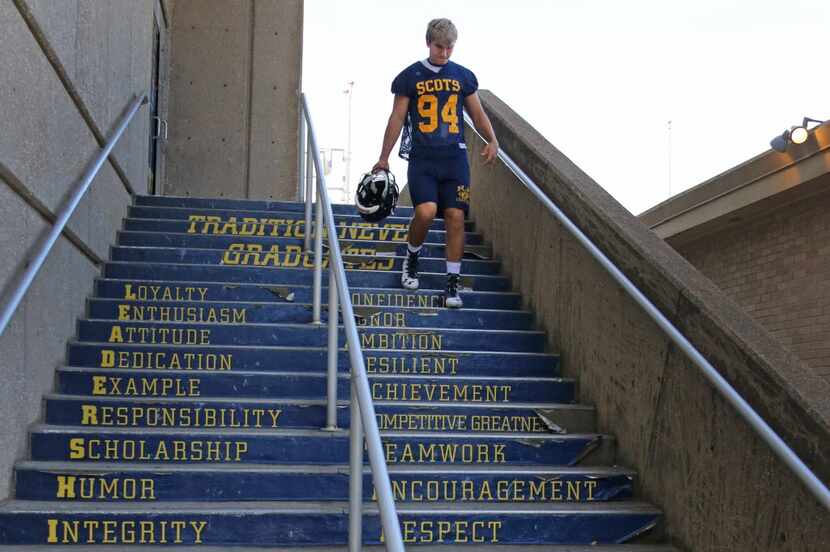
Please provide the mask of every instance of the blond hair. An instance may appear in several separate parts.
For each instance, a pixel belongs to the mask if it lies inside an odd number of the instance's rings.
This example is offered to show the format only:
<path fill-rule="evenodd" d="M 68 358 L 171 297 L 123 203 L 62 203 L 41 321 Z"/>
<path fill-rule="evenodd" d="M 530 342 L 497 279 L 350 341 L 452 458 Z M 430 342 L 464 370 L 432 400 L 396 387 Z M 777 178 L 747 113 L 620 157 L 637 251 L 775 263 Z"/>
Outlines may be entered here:
<path fill-rule="evenodd" d="M 450 44 L 454 44 L 456 42 L 458 34 L 456 27 L 449 19 L 443 18 L 438 18 L 430 21 L 427 28 L 426 37 L 427 43 L 430 43 L 443 40 Z"/>

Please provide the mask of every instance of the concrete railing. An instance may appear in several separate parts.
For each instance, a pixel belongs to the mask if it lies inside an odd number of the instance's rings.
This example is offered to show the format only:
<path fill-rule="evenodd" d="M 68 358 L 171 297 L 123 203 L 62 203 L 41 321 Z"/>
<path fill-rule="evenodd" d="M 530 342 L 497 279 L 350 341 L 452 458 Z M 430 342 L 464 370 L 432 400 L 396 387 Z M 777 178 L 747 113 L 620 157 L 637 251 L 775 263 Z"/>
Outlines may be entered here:
<path fill-rule="evenodd" d="M 830 515 L 736 413 L 612 279 L 518 182 L 505 166 L 483 167 L 478 156 L 483 144 L 469 132 L 473 177 L 472 212 L 478 228 L 488 237 L 513 280 L 548 332 L 552 349 L 562 353 L 564 373 L 579 380 L 582 401 L 596 403 L 600 429 L 615 434 L 619 443 L 618 461 L 640 471 L 640 493 L 666 511 L 667 534 L 674 543 L 693 550 L 819 550 L 830 538 Z M 483 90 L 480 95 L 504 150 L 683 333 L 824 482 L 830 480 L 830 393 L 825 381 L 813 375 L 715 287 L 495 96 Z"/>

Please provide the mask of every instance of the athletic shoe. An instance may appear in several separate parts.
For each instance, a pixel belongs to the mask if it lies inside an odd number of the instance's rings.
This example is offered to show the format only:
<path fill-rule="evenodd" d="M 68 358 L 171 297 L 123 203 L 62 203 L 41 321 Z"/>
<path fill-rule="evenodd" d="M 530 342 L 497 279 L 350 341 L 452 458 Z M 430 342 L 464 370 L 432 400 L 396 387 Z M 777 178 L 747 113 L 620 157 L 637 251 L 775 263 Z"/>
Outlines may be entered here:
<path fill-rule="evenodd" d="M 419 252 L 408 252 L 408 256 L 404 259 L 401 276 L 401 284 L 403 288 L 410 290 L 417 290 L 419 287 L 419 283 L 417 267 L 419 255 Z"/>
<path fill-rule="evenodd" d="M 458 290 L 460 283 L 460 274 L 448 274 L 445 301 L 445 306 L 449 308 L 460 308 L 463 306 L 463 302 L 459 295 Z"/>

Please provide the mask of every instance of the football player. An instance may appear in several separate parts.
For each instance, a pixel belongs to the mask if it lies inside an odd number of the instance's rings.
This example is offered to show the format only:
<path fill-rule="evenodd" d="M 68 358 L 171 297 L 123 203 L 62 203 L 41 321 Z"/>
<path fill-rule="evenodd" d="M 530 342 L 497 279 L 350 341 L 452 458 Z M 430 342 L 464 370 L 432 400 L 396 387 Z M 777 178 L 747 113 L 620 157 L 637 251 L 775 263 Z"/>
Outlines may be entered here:
<path fill-rule="evenodd" d="M 389 170 L 389 155 L 403 128 L 399 155 L 408 161 L 408 187 L 415 207 L 408 234 L 408 255 L 403 265 L 401 284 L 405 289 L 416 290 L 419 286 L 417 263 L 419 254 L 431 223 L 439 210 L 443 213 L 446 229 L 447 283 L 445 305 L 451 308 L 460 308 L 463 304 L 458 292 L 464 243 L 464 220 L 469 207 L 470 173 L 463 131 L 463 110 L 467 109 L 477 129 L 488 142 L 481 155 L 488 164 L 497 157 L 498 143 L 490 122 L 477 95 L 478 83 L 473 71 L 450 61 L 457 38 L 457 29 L 449 19 L 434 19 L 428 23 L 426 35 L 429 57 L 406 68 L 394 79 L 391 90 L 394 95 L 393 107 L 385 132 L 380 156 L 372 171 Z"/>

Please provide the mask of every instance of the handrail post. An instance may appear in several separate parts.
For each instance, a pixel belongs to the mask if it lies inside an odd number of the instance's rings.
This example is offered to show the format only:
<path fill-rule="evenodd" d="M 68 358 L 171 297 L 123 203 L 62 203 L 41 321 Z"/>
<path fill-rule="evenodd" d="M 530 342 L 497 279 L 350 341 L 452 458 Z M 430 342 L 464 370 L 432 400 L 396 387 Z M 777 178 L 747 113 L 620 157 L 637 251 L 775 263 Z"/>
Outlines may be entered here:
<path fill-rule="evenodd" d="M 337 368 L 338 360 L 338 330 L 339 306 L 337 286 L 334 271 L 330 265 L 329 269 L 328 312 L 328 348 L 327 381 L 327 420 L 325 430 L 332 431 L 337 429 L 337 390 L 338 372 Z"/>
<path fill-rule="evenodd" d="M 83 197 L 90 186 L 101 167 L 108 157 L 138 110 L 148 100 L 145 92 L 130 103 L 126 112 L 104 147 L 97 155 L 92 163 L 84 174 L 67 202 L 57 215 L 55 222 L 27 266 L 19 281 L 15 286 L 9 298 L 0 311 L 0 335 L 2 335 L 20 302 L 29 288 L 37 273 Z"/>
<path fill-rule="evenodd" d="M 304 200 L 305 196 L 305 191 L 304 187 L 306 167 L 306 153 L 304 147 L 306 143 L 306 123 L 301 111 L 300 113 L 298 139 L 298 167 L 297 196 L 299 200 Z"/>
<path fill-rule="evenodd" d="M 382 446 L 377 447 L 368 447 L 369 462 L 372 469 L 372 479 L 379 508 L 387 552 L 404 552 L 404 547 L 392 489 Z M 359 344 L 359 335 L 355 325 L 350 325 L 346 332 L 352 366 L 355 375 L 352 381 L 352 394 L 358 396 L 359 413 L 366 441 L 382 444 L 371 393 L 362 353 Z M 343 303 L 343 318 L 353 316 L 350 303 Z"/>
<path fill-rule="evenodd" d="M 350 472 L 349 495 L 349 552 L 360 552 L 362 545 L 362 506 L 363 484 L 363 431 L 356 387 L 352 381 L 350 397 Z M 352 369 L 352 378 L 355 373 Z"/>
<path fill-rule="evenodd" d="M 322 251 L 323 223 L 322 193 L 318 188 L 317 200 L 315 207 L 315 235 L 313 289 L 313 317 L 312 324 L 321 324 L 321 293 L 323 256 Z M 317 183 L 319 189 L 322 185 L 322 181 L 317 174 Z M 329 240 L 336 239 L 336 237 L 329 236 Z"/>
<path fill-rule="evenodd" d="M 386 549 L 390 552 L 405 552 L 393 494 L 376 417 L 349 291 L 348 281 L 338 240 L 336 223 L 325 185 L 325 176 L 323 172 L 312 121 L 304 94 L 302 97 L 302 108 L 305 115 L 315 171 L 318 179 L 318 202 L 322 204 L 325 217 L 324 222 L 329 238 L 329 269 L 334 276 L 339 298 L 351 369 L 350 436 L 350 550 L 360 551 L 362 512 L 363 442 L 367 445 L 374 489 L 377 496 L 377 503 L 382 525 Z M 318 236 L 322 236 L 322 231 L 318 231 Z"/>
<path fill-rule="evenodd" d="M 310 253 L 311 237 L 312 206 L 313 190 L 312 181 L 313 161 L 312 157 L 313 155 L 311 138 L 310 127 L 306 125 L 306 157 L 305 186 L 305 202 L 304 237 L 304 250 Z"/>

